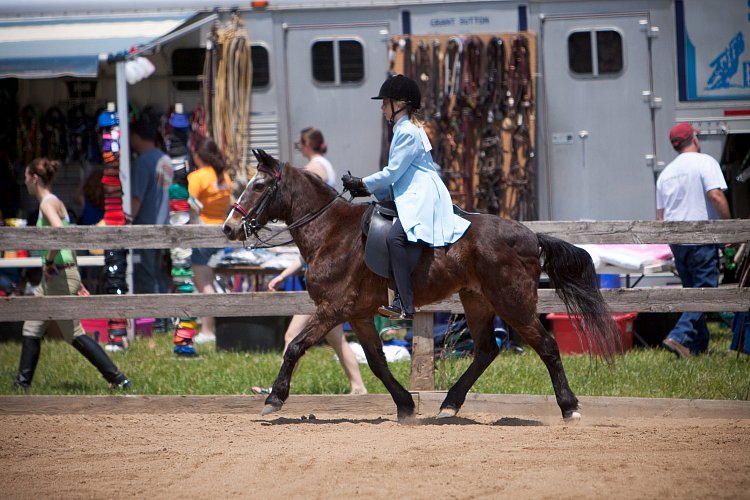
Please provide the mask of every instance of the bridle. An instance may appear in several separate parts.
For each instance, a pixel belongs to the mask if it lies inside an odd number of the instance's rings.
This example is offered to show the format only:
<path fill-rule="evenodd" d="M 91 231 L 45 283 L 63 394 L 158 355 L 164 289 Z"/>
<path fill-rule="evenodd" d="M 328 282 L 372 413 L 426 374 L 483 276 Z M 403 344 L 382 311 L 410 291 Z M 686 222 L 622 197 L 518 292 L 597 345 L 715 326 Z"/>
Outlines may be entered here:
<path fill-rule="evenodd" d="M 269 243 L 273 238 L 282 233 L 302 226 L 312 221 L 333 205 L 336 200 L 343 197 L 343 193 L 339 194 L 317 211 L 307 214 L 298 220 L 290 224 L 285 228 L 273 232 L 265 239 L 260 236 L 259 231 L 263 229 L 266 224 L 259 224 L 257 220 L 270 203 L 278 190 L 282 169 L 276 170 L 262 163 L 258 165 L 257 170 L 272 176 L 272 183 L 268 186 L 254 205 L 249 211 L 236 201 L 231 207 L 242 215 L 241 222 L 245 237 L 245 243 L 249 240 L 251 235 L 258 242 L 248 247 L 252 249 L 261 248 L 269 248 L 287 245 L 293 243 L 293 239 L 280 243 Z"/>
<path fill-rule="evenodd" d="M 281 177 L 281 169 L 276 170 L 263 164 L 259 164 L 257 170 L 261 172 L 271 175 L 273 180 L 269 187 L 265 189 L 263 193 L 252 208 L 248 211 L 236 201 L 231 207 L 242 215 L 241 221 L 245 235 L 246 241 L 251 233 L 258 241 L 262 241 L 257 232 L 264 227 L 257 222 L 257 218 L 266 208 L 273 198 L 278 189 L 278 185 Z"/>

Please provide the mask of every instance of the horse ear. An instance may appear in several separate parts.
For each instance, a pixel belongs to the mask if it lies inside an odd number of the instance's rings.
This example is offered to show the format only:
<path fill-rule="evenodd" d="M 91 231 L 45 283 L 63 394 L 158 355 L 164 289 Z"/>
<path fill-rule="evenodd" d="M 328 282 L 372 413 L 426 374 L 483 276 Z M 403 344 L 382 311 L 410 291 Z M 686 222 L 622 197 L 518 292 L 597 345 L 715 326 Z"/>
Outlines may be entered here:
<path fill-rule="evenodd" d="M 274 168 L 278 168 L 279 162 L 274 158 L 263 150 L 264 149 L 259 149 L 258 152 L 260 162 L 270 167 Z"/>
<path fill-rule="evenodd" d="M 262 163 L 262 159 L 261 158 L 260 153 L 263 153 L 263 150 L 258 150 L 252 149 L 252 152 L 259 163 Z"/>

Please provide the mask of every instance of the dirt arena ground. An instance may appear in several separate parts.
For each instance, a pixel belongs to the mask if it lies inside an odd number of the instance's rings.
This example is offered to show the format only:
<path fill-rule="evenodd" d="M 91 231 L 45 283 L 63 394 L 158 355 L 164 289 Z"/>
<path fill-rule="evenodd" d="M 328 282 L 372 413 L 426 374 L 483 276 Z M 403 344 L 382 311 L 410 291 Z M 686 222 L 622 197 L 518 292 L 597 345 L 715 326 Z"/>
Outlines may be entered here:
<path fill-rule="evenodd" d="M 0 481 L 2 498 L 349 498 L 418 499 L 449 498 L 750 498 L 750 402 L 697 402 L 611 398 L 582 398 L 584 417 L 578 424 L 563 423 L 551 398 L 524 396 L 473 396 L 456 419 L 433 420 L 441 395 L 419 395 L 419 416 L 411 426 L 396 423 L 394 407 L 387 396 L 292 396 L 282 411 L 267 417 L 260 417 L 261 397 L 98 397 L 0 397 Z"/>

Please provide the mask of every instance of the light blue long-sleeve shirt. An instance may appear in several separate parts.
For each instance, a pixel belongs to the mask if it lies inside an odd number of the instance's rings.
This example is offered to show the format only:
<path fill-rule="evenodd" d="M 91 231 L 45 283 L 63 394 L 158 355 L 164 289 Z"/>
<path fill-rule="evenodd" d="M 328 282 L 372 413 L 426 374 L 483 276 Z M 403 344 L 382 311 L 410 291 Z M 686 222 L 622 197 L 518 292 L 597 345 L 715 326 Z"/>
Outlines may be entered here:
<path fill-rule="evenodd" d="M 363 182 L 371 193 L 380 200 L 388 197 L 392 188 L 399 218 L 409 241 L 415 242 L 419 239 L 433 247 L 438 247 L 453 243 L 461 237 L 469 226 L 470 222 L 454 214 L 452 202 L 449 192 L 435 169 L 429 148 L 425 148 L 419 128 L 404 116 L 394 126 L 394 133 L 390 148 L 388 165 L 382 170 L 364 178 Z"/>

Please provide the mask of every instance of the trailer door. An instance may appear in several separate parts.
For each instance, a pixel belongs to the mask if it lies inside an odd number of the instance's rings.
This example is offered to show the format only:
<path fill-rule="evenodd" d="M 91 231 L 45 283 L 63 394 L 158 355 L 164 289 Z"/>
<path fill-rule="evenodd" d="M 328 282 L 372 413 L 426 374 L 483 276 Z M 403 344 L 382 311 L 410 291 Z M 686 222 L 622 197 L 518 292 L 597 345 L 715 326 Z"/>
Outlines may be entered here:
<path fill-rule="evenodd" d="M 323 132 L 328 149 L 327 156 L 332 163 L 339 177 L 349 169 L 355 176 L 364 176 L 379 170 L 382 116 L 378 101 L 371 101 L 370 97 L 376 95 L 387 73 L 387 48 L 388 24 L 381 20 L 348 24 L 302 24 L 288 23 L 285 27 L 285 68 L 287 87 L 286 95 L 289 154 L 296 166 L 303 166 L 307 161 L 292 147 L 302 128 L 313 126 Z"/>
<path fill-rule="evenodd" d="M 543 79 L 546 98 L 545 140 L 546 156 L 540 197 L 546 197 L 550 220 L 592 220 L 653 219 L 655 215 L 655 185 L 653 171 L 648 159 L 653 157 L 653 139 L 652 102 L 650 98 L 651 80 L 647 14 L 628 13 L 599 16 L 548 16 L 542 22 Z"/>

